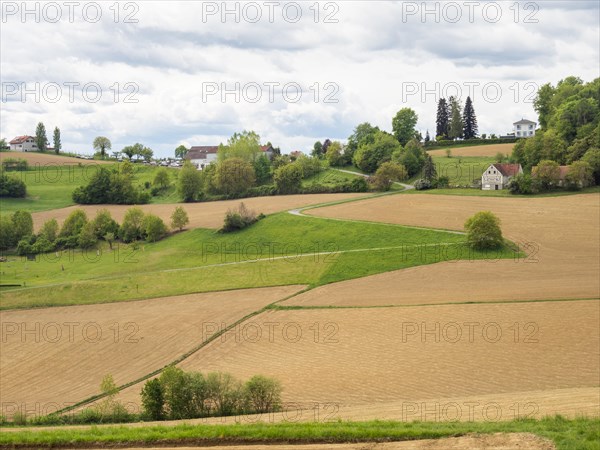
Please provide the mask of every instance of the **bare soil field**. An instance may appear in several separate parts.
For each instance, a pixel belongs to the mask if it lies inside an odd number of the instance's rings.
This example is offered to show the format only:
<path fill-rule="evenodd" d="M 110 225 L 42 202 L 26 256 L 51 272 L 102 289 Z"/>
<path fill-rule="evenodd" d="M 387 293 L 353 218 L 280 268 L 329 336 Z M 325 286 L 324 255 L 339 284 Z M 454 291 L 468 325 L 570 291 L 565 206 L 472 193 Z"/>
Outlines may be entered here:
<path fill-rule="evenodd" d="M 105 374 L 111 374 L 119 386 L 164 366 L 202 342 L 207 337 L 207 333 L 224 323 L 230 324 L 250 313 L 300 290 L 301 286 L 278 287 L 189 295 L 115 304 L 105 304 L 0 312 L 2 336 L 0 391 L 2 395 L 2 413 L 10 416 L 16 407 L 34 415 L 45 414 L 70 405 L 100 392 L 100 383 Z"/>
<path fill-rule="evenodd" d="M 396 195 L 309 210 L 309 215 L 372 221 L 457 230 L 462 230 L 466 219 L 478 211 L 490 210 L 500 218 L 504 236 L 516 243 L 528 253 L 528 257 L 511 260 L 496 260 L 492 253 L 487 261 L 474 260 L 450 261 L 454 255 L 449 254 L 447 262 L 395 271 L 324 286 L 290 299 L 286 304 L 307 306 L 314 305 L 395 305 L 440 303 L 587 298 L 600 298 L 600 240 L 598 233 L 600 226 L 600 197 L 597 193 L 571 196 L 536 198 L 496 198 L 429 195 Z M 422 251 L 437 251 L 429 248 Z"/>
<path fill-rule="evenodd" d="M 181 205 L 187 211 L 190 221 L 188 228 L 220 228 L 223 224 L 224 216 L 228 209 L 235 208 L 242 202 L 249 208 L 259 213 L 269 214 L 290 209 L 316 204 L 337 201 L 369 195 L 362 193 L 351 193 L 347 194 L 317 194 L 261 197 L 224 201 L 182 204 L 153 204 L 139 205 L 145 212 L 157 215 L 163 219 L 166 223 L 170 223 L 170 217 L 176 207 Z M 94 217 L 97 211 L 104 208 L 109 210 L 116 221 L 121 222 L 127 210 L 134 205 L 79 205 L 48 211 L 33 213 L 34 227 L 37 231 L 46 220 L 56 218 L 60 225 L 74 209 L 80 208 L 84 210 L 90 219 Z"/>
<path fill-rule="evenodd" d="M 84 165 L 103 164 L 107 164 L 116 163 L 113 161 L 88 160 L 48 153 L 44 154 L 42 153 L 20 152 L 13 151 L 9 152 L 0 152 L 0 162 L 5 159 L 11 158 L 16 159 L 24 159 L 31 165 L 39 164 L 40 165 L 76 165 L 80 164 Z"/>
<path fill-rule="evenodd" d="M 298 445 L 277 445 L 276 448 L 284 450 L 324 450 L 328 449 L 337 450 L 439 450 L 511 450 L 515 449 L 526 450 L 552 450 L 556 448 L 552 442 L 529 433 L 496 433 L 494 434 L 476 434 L 458 437 L 437 439 L 431 439 L 412 441 L 381 443 L 324 444 Z M 203 447 L 208 450 L 273 450 L 273 445 L 244 445 L 240 446 L 231 446 Z M 177 448 L 160 447 L 161 450 L 192 450 L 192 447 L 175 447 Z M 129 450 L 143 450 L 141 447 Z"/>
<path fill-rule="evenodd" d="M 515 143 L 508 143 L 506 144 L 496 144 L 476 146 L 455 147 L 457 148 L 450 147 L 452 156 L 478 156 L 493 157 L 499 152 L 505 155 L 511 155 Z M 432 156 L 446 156 L 446 149 L 441 149 L 437 150 L 431 150 L 426 152 Z"/>
<path fill-rule="evenodd" d="M 422 306 L 406 308 L 335 309 L 268 311 L 254 318 L 234 331 L 215 340 L 179 365 L 183 370 L 226 371 L 241 379 L 260 373 L 278 378 L 284 386 L 284 401 L 291 408 L 302 406 L 305 414 L 288 416 L 287 420 L 321 420 L 386 418 L 400 420 L 469 420 L 470 414 L 490 420 L 505 420 L 553 412 L 598 414 L 598 374 L 600 370 L 600 305 L 594 301 Z M 120 400 L 138 405 L 140 386 L 134 386 L 121 392 Z M 497 403 L 491 411 L 485 408 L 493 402 Z"/>

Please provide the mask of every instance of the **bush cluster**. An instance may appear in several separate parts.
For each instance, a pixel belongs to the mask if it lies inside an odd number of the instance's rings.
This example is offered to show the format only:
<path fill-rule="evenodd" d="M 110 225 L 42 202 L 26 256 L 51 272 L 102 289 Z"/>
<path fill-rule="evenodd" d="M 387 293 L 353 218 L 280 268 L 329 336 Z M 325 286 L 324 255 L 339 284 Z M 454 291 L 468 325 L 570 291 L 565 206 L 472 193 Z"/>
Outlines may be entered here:
<path fill-rule="evenodd" d="M 33 233 L 33 221 L 30 213 L 25 211 L 18 211 L 10 216 L 3 216 L 0 220 L 0 250 L 15 248 L 18 255 L 32 255 L 70 248 L 90 249 L 96 246 L 98 242 L 102 240 L 108 243 L 111 249 L 114 241 L 119 239 L 126 243 L 141 240 L 149 242 L 155 242 L 167 236 L 169 229 L 161 218 L 152 214 L 145 214 L 140 208 L 134 207 L 127 210 L 121 226 L 113 219 L 109 211 L 105 209 L 99 210 L 93 220 L 88 220 L 86 213 L 80 209 L 74 210 L 65 220 L 60 229 L 56 219 L 51 219 L 45 222 L 37 234 Z M 185 210 L 177 206 L 171 217 L 171 227 L 181 230 L 190 222 Z"/>
<path fill-rule="evenodd" d="M 143 410 L 142 417 L 147 420 L 186 419 L 214 416 L 221 416 L 278 411 L 281 406 L 281 385 L 277 380 L 260 375 L 256 375 L 243 384 L 228 373 L 214 372 L 205 375 L 199 372 L 186 372 L 171 365 L 164 370 L 160 377 L 147 381 L 141 392 Z"/>
<path fill-rule="evenodd" d="M 131 171 L 126 167 L 120 171 L 116 169 L 112 170 L 101 168 L 91 178 L 87 185 L 76 188 L 73 192 L 72 197 L 74 202 L 81 204 L 144 204 L 149 202 L 150 198 L 150 194 L 134 187 L 132 181 Z"/>
<path fill-rule="evenodd" d="M 25 182 L 15 177 L 7 175 L 4 170 L 0 170 L 0 197 L 18 198 L 22 198 L 26 197 L 26 186 Z"/>
<path fill-rule="evenodd" d="M 223 233 L 237 231 L 245 228 L 251 225 L 265 217 L 263 214 L 257 215 L 255 211 L 248 209 L 242 201 L 237 209 L 229 209 L 225 215 L 224 224 L 220 231 Z"/>

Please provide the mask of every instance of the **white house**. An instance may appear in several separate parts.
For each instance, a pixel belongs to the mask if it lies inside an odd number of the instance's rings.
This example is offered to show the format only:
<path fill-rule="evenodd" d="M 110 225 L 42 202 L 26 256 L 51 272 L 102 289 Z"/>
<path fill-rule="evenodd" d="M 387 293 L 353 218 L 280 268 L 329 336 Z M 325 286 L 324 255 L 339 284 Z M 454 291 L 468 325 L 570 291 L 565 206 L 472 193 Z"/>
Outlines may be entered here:
<path fill-rule="evenodd" d="M 483 174 L 481 180 L 482 190 L 500 190 L 505 187 L 513 176 L 524 173 L 520 164 L 494 163 L 487 168 Z"/>
<path fill-rule="evenodd" d="M 198 169 L 202 169 L 217 160 L 217 155 L 219 146 L 192 146 L 186 155 L 185 158 L 198 167 Z M 272 146 L 261 146 L 261 151 L 271 160 L 274 154 Z"/>
<path fill-rule="evenodd" d="M 535 130 L 537 123 L 526 119 L 522 119 L 512 124 L 514 132 L 516 138 L 523 137 L 530 137 L 535 134 Z"/>
<path fill-rule="evenodd" d="M 12 151 L 20 151 L 25 152 L 32 151 L 36 151 L 38 150 L 37 146 L 35 142 L 35 138 L 31 136 L 18 136 L 9 142 L 11 152 Z"/>

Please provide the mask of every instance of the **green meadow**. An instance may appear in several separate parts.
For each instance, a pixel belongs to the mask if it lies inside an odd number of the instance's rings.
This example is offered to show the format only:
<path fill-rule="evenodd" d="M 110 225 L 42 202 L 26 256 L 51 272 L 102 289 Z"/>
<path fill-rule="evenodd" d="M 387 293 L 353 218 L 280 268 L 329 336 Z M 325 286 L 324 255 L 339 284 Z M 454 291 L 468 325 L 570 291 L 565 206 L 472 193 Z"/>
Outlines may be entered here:
<path fill-rule="evenodd" d="M 112 252 L 106 245 L 91 251 L 71 250 L 37 256 L 35 262 L 13 255 L 1 266 L 3 283 L 22 286 L 3 288 L 0 309 L 113 302 L 198 292 L 294 284 L 305 284 L 311 287 L 403 268 L 449 260 L 514 258 L 518 255 L 508 246 L 493 252 L 478 252 L 467 248 L 465 236 L 460 233 L 383 224 L 336 220 L 294 215 L 284 212 L 269 216 L 248 228 L 235 233 L 223 234 L 207 229 L 196 229 L 175 234 L 157 243 L 114 244 Z"/>

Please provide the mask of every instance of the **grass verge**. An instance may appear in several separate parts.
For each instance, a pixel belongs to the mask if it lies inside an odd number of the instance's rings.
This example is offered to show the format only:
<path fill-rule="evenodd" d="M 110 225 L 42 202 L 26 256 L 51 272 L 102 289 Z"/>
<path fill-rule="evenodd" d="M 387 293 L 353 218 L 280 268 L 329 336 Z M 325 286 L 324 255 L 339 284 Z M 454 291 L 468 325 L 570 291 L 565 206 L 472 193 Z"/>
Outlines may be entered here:
<path fill-rule="evenodd" d="M 106 446 L 194 445 L 198 446 L 242 444 L 378 442 L 429 439 L 460 436 L 471 433 L 506 433 L 521 432 L 532 433 L 552 440 L 559 450 L 596 450 L 600 448 L 600 419 L 594 418 L 566 419 L 560 416 L 538 419 L 521 419 L 504 422 L 403 422 L 389 421 L 348 422 L 263 423 L 223 425 L 191 425 L 132 427 L 120 426 L 22 431 L 0 433 L 0 448 L 24 448 L 28 447 L 43 448 L 102 448 Z"/>

